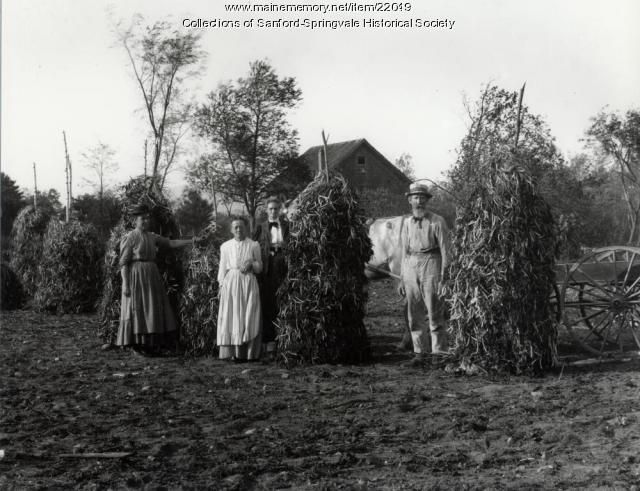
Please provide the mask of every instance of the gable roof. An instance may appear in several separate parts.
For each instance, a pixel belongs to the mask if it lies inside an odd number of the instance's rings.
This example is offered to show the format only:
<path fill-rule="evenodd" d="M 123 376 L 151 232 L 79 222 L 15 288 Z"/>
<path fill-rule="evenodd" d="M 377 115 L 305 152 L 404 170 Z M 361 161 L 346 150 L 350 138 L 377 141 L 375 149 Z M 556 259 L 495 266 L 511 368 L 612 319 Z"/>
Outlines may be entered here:
<path fill-rule="evenodd" d="M 386 166 L 400 179 L 408 184 L 412 181 L 385 157 L 378 151 L 377 151 L 365 138 L 329 144 L 327 146 L 327 161 L 329 169 L 332 169 L 350 157 L 363 145 L 364 145 L 373 153 L 377 156 L 382 163 Z M 298 158 L 308 166 L 314 176 L 318 169 L 318 152 L 323 148 L 322 144 L 308 149 Z"/>

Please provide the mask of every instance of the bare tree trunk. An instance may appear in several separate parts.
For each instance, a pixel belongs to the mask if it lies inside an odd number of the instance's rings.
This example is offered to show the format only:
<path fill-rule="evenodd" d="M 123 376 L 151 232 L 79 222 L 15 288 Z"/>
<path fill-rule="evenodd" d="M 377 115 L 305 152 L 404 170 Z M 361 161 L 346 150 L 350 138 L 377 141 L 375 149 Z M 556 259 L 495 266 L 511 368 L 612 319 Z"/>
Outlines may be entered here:
<path fill-rule="evenodd" d="M 250 233 L 252 236 L 255 229 L 255 224 L 256 220 L 255 215 L 257 208 L 256 203 L 255 205 L 255 200 L 250 200 L 245 203 L 245 207 L 248 215 L 249 215 L 250 229 Z"/>
<path fill-rule="evenodd" d="M 146 179 L 148 172 L 147 168 L 148 156 L 148 141 L 146 138 L 144 141 L 144 175 Z"/>
<path fill-rule="evenodd" d="M 213 203 L 213 219 L 217 224 L 218 218 L 218 206 L 217 193 L 212 183 L 210 191 L 212 197 Z"/>

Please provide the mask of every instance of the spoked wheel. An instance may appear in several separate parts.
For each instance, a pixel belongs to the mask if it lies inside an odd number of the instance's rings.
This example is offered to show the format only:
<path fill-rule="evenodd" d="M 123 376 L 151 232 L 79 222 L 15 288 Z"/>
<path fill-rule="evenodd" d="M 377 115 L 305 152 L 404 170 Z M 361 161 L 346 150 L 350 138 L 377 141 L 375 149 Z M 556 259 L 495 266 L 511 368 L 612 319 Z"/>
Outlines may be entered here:
<path fill-rule="evenodd" d="M 562 316 L 561 293 L 559 287 L 554 282 L 553 287 L 553 293 L 551 297 L 551 302 L 553 313 L 556 323 L 560 323 L 562 320 Z"/>
<path fill-rule="evenodd" d="M 640 348 L 640 248 L 621 246 L 614 246 L 594 250 L 585 256 L 567 270 L 561 296 L 564 324 L 574 339 L 587 350 L 599 356 L 633 350 Z"/>

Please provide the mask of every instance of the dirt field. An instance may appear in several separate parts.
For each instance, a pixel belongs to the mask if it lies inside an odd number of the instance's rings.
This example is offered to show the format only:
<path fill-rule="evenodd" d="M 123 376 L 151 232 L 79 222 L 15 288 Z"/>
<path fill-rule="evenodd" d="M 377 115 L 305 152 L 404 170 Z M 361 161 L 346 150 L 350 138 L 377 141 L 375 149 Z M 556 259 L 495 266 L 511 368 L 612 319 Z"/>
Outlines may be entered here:
<path fill-rule="evenodd" d="M 137 489 L 488 489 L 638 489 L 640 482 L 640 363 L 634 359 L 621 363 L 569 365 L 541 379 L 454 375 L 439 369 L 406 369 L 400 364 L 410 356 L 396 351 L 394 345 L 400 340 L 402 316 L 389 281 L 372 287 L 367 322 L 377 359 L 367 366 L 320 366 L 287 370 L 269 363 L 230 364 L 211 359 L 147 358 L 120 350 L 101 351 L 94 316 L 46 316 L 27 311 L 3 313 L 0 334 L 0 450 L 0 489 Z M 562 354 L 575 361 L 572 344 L 562 342 Z M 90 456 L 86 454 L 120 452 L 121 456 Z"/>

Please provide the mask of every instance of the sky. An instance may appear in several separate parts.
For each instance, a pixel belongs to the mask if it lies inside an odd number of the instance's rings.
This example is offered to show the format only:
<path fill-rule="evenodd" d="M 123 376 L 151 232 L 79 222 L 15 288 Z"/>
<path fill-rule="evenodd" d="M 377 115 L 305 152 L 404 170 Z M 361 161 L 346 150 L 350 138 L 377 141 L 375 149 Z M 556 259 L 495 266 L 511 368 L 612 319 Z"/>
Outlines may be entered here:
<path fill-rule="evenodd" d="M 304 99 L 288 116 L 299 133 L 300 152 L 320 143 L 323 128 L 332 142 L 365 138 L 393 163 L 403 152 L 412 155 L 417 178 L 439 179 L 454 162 L 458 145 L 466 131 L 468 119 L 462 102 L 465 96 L 474 101 L 488 82 L 516 92 L 526 81 L 525 102 L 533 113 L 543 116 L 565 157 L 579 152 L 589 119 L 604 107 L 622 112 L 640 105 L 640 2 L 634 0 L 459 0 L 388 3 L 403 11 L 322 13 L 310 12 L 225 12 L 226 0 L 110 0 L 2 0 L 0 168 L 23 188 L 33 190 L 33 162 L 37 165 L 38 189 L 54 188 L 65 196 L 65 158 L 62 131 L 66 132 L 74 174 L 73 195 L 91 191 L 91 172 L 84 167 L 83 154 L 100 141 L 114 148 L 119 168 L 110 183 L 121 183 L 143 171 L 143 146 L 149 124 L 144 120 L 141 95 L 133 77 L 123 48 L 115 43 L 112 20 L 128 21 L 138 12 L 149 22 L 167 20 L 186 33 L 192 21 L 239 21 L 240 27 L 202 27 L 202 46 L 207 53 L 206 67 L 201 77 L 189 83 L 189 94 L 199 102 L 219 83 L 245 76 L 252 60 L 269 59 L 279 75 L 296 77 Z M 172 194 L 177 197 L 185 184 L 181 167 L 200 150 L 194 139 L 168 181 Z M 358 21 L 359 27 L 303 27 L 305 21 Z M 279 20 L 300 21 L 302 27 L 258 27 L 259 22 Z M 350 2 L 317 0 L 316 5 L 372 4 L 365 0 Z M 269 5 L 312 4 L 312 0 L 272 0 Z M 369 20 L 386 21 L 386 26 L 363 25 Z M 396 25 L 410 20 L 414 21 L 409 28 Z M 235 4 L 261 3 L 237 0 Z"/>

